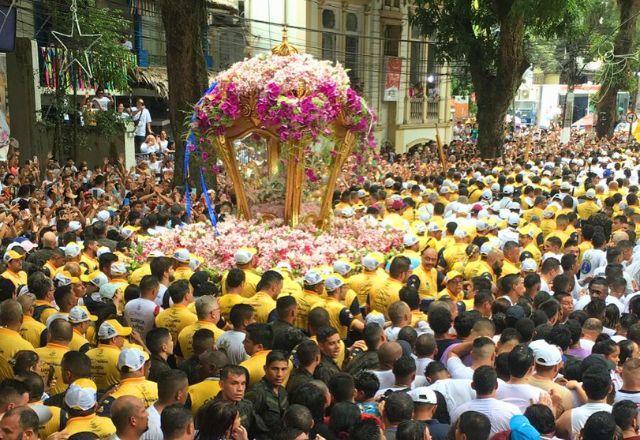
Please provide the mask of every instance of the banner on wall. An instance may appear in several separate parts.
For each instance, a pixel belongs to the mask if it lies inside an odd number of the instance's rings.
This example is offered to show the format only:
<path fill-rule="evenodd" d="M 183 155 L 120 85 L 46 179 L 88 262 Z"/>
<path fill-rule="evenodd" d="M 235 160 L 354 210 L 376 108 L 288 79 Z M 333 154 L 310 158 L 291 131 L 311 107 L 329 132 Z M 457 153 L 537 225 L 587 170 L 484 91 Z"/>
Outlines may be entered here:
<path fill-rule="evenodd" d="M 383 101 L 398 101 L 401 82 L 402 58 L 398 57 L 387 56 L 385 59 L 385 84 L 384 88 Z"/>

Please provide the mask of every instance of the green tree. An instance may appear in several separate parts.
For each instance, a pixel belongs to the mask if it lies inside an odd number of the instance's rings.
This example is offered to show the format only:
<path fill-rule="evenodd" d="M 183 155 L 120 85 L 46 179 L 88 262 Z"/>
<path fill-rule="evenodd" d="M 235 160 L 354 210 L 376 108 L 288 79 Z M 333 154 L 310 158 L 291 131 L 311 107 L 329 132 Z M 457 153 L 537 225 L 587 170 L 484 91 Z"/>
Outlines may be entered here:
<path fill-rule="evenodd" d="M 605 53 L 603 66 L 600 76 L 601 87 L 597 110 L 598 120 L 596 126 L 596 134 L 600 138 L 612 135 L 615 126 L 618 121 L 617 104 L 617 95 L 619 90 L 630 90 L 635 82 L 635 74 L 638 62 L 635 50 L 637 31 L 637 20 L 640 13 L 640 0 L 617 0 L 619 15 L 619 23 L 616 32 L 612 50 Z"/>
<path fill-rule="evenodd" d="M 186 177 L 183 173 L 183 165 L 185 149 L 186 129 L 184 122 L 188 115 L 208 85 L 208 78 L 203 48 L 204 34 L 206 27 L 206 0 L 162 0 L 162 16 L 165 32 L 167 68 L 169 91 L 169 107 L 171 123 L 176 143 L 175 166 L 175 183 L 180 186 Z"/>
<path fill-rule="evenodd" d="M 478 107 L 477 119 L 479 127 L 478 148 L 484 158 L 495 158 L 501 154 L 504 137 L 504 123 L 506 114 L 520 84 L 523 74 L 531 65 L 525 43 L 529 34 L 535 34 L 545 38 L 550 38 L 563 34 L 567 25 L 579 11 L 581 0 L 414 0 L 416 8 L 411 17 L 412 23 L 420 27 L 424 35 L 435 35 L 438 49 L 438 57 L 443 61 L 466 61 L 469 67 Z"/>

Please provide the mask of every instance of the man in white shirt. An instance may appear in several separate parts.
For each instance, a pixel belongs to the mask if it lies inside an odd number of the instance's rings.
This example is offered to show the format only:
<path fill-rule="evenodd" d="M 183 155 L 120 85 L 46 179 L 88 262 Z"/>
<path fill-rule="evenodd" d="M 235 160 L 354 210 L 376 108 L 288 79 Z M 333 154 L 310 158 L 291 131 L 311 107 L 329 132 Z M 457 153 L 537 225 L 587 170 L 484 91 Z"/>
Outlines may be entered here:
<path fill-rule="evenodd" d="M 618 299 L 613 296 L 609 295 L 609 289 L 607 281 L 604 277 L 599 277 L 591 280 L 588 287 L 589 295 L 581 297 L 574 305 L 574 310 L 582 310 L 594 299 L 599 299 L 604 300 L 607 305 L 612 304 L 616 305 L 621 313 L 625 308 L 624 304 Z"/>
<path fill-rule="evenodd" d="M 586 251 L 583 257 L 580 272 L 581 281 L 589 281 L 596 269 L 606 266 L 607 262 L 605 251 L 602 249 L 606 243 L 606 239 L 602 233 L 594 233 L 592 241 L 594 248 Z"/>
<path fill-rule="evenodd" d="M 513 404 L 501 401 L 496 398 L 496 393 L 498 386 L 497 373 L 491 366 L 482 366 L 474 371 L 471 387 L 476 391 L 476 398 L 468 402 L 453 408 L 449 408 L 452 424 L 456 422 L 462 414 L 468 411 L 476 411 L 487 416 L 491 424 L 491 429 L 490 438 L 498 432 L 509 430 L 509 421 L 513 416 L 522 414 L 519 408 Z"/>
<path fill-rule="evenodd" d="M 134 132 L 135 150 L 139 153 L 140 147 L 145 140 L 147 135 L 153 133 L 151 126 L 152 119 L 149 111 L 146 109 L 144 101 L 142 99 L 138 99 L 135 107 L 130 108 L 130 113 L 135 127 Z"/>
<path fill-rule="evenodd" d="M 479 337 L 471 341 L 465 342 L 458 344 L 451 349 L 446 360 L 446 366 L 453 379 L 472 379 L 474 370 L 482 366 L 493 366 L 495 358 L 495 345 L 491 338 L 485 337 Z M 471 351 L 472 363 L 471 367 L 465 366 L 461 358 L 469 353 Z"/>
<path fill-rule="evenodd" d="M 543 399 L 545 403 L 551 402 L 548 394 L 541 389 L 533 386 L 527 383 L 527 377 L 533 373 L 534 361 L 533 351 L 525 344 L 519 344 L 508 354 L 508 363 L 510 378 L 508 382 L 499 383 L 496 398 L 502 401 L 514 404 L 523 412 L 531 405 L 531 402 L 538 403 Z"/>
<path fill-rule="evenodd" d="M 380 388 L 375 398 L 378 398 L 387 395 L 392 392 L 403 391 L 410 391 L 413 387 L 413 383 L 416 377 L 416 365 L 414 360 L 411 356 L 403 355 L 395 362 L 392 370 L 395 380 L 393 386 L 386 388 Z"/>
<path fill-rule="evenodd" d="M 155 302 L 160 286 L 158 279 L 154 275 L 149 275 L 142 278 L 139 285 L 141 292 L 140 297 L 130 301 L 125 305 L 124 312 L 124 316 L 129 326 L 135 329 L 140 335 L 144 339 L 149 331 L 154 328 L 155 322 L 155 318 L 162 309 Z"/>
<path fill-rule="evenodd" d="M 618 402 L 622 400 L 630 400 L 640 407 L 640 359 L 636 358 L 629 358 L 624 364 L 622 371 L 622 386 L 620 390 L 616 391 L 614 402 Z"/>
<path fill-rule="evenodd" d="M 160 421 L 160 415 L 165 407 L 175 404 L 184 405 L 188 395 L 188 382 L 187 375 L 183 371 L 174 369 L 162 373 L 158 382 L 158 400 L 147 409 L 148 419 L 148 430 L 142 435 L 141 440 L 162 440 L 163 438 Z"/>
<path fill-rule="evenodd" d="M 606 368 L 594 366 L 587 369 L 584 373 L 582 379 L 582 387 L 587 396 L 587 403 L 575 408 L 566 411 L 558 418 L 556 426 L 556 432 L 559 437 L 571 440 L 576 438 L 584 426 L 589 416 L 596 412 L 601 411 L 611 412 L 612 406 L 606 403 L 608 395 L 612 388 L 612 384 L 610 375 Z"/>

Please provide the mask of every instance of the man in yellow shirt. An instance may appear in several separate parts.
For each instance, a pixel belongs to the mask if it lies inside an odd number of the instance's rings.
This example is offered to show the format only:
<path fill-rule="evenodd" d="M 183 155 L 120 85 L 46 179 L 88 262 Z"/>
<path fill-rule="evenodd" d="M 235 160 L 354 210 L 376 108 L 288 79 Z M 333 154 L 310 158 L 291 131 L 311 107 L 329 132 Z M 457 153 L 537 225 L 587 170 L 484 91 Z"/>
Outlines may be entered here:
<path fill-rule="evenodd" d="M 214 342 L 225 332 L 217 326 L 221 316 L 217 298 L 209 295 L 196 298 L 195 305 L 198 321 L 183 328 L 178 337 L 179 348 L 182 354 L 183 358 L 188 359 L 193 355 L 193 334 L 197 331 L 203 328 L 211 330 L 214 335 Z"/>
<path fill-rule="evenodd" d="M 188 393 L 191 403 L 191 412 L 195 415 L 201 407 L 209 401 L 215 398 L 220 391 L 219 373 L 221 368 L 229 364 L 228 358 L 223 351 L 213 350 L 207 350 L 198 357 L 201 377 L 201 380 L 188 388 Z"/>
<path fill-rule="evenodd" d="M 174 280 L 189 280 L 194 273 L 190 266 L 191 257 L 189 251 L 186 249 L 182 248 L 176 250 L 173 255 L 174 262 Z"/>
<path fill-rule="evenodd" d="M 17 290 L 18 286 L 27 285 L 27 274 L 22 269 L 22 264 L 25 257 L 24 253 L 19 253 L 16 249 L 17 247 L 7 251 L 4 255 L 3 260 L 6 264 L 7 268 L 0 276 L 11 281 Z"/>
<path fill-rule="evenodd" d="M 399 292 L 406 282 L 411 273 L 411 262 L 407 257 L 401 256 L 397 256 L 391 262 L 389 270 L 389 277 L 376 285 L 372 287 L 372 291 L 369 299 L 371 309 L 383 314 L 387 317 L 387 312 L 388 306 L 394 302 L 399 301 Z"/>
<path fill-rule="evenodd" d="M 110 277 L 109 282 L 117 286 L 119 290 L 123 292 L 129 284 L 127 278 L 127 269 L 125 263 L 121 261 L 117 261 L 112 263 L 110 269 Z"/>
<path fill-rule="evenodd" d="M 377 270 L 381 264 L 372 254 L 368 254 L 363 257 L 361 262 L 364 270 L 359 274 L 353 275 L 347 280 L 347 283 L 351 289 L 353 289 L 357 296 L 361 308 L 364 308 L 368 302 L 368 300 L 371 288 L 375 283 L 379 281 L 379 276 Z"/>
<path fill-rule="evenodd" d="M 260 275 L 256 269 L 257 265 L 257 250 L 254 248 L 241 248 L 235 253 L 234 257 L 237 268 L 242 270 L 246 276 L 244 288 L 242 295 L 247 298 L 251 297 L 257 292 L 256 287 L 260 279 Z M 222 289 L 222 293 L 226 294 L 226 285 L 225 280 L 228 273 L 224 273 L 221 281 Z"/>
<path fill-rule="evenodd" d="M 83 432 L 91 432 L 98 436 L 99 439 L 105 439 L 110 438 L 116 433 L 116 429 L 112 422 L 109 418 L 96 415 L 97 399 L 97 389 L 96 384 L 89 379 L 78 379 L 70 385 L 65 396 L 65 405 L 68 410 L 69 417 L 65 428 L 62 432 L 69 436 Z"/>
<path fill-rule="evenodd" d="M 446 264 L 448 269 L 452 268 L 454 263 L 460 261 L 464 261 L 466 257 L 466 248 L 468 244 L 468 235 L 466 231 L 460 227 L 457 227 L 454 233 L 454 237 L 455 243 L 452 245 L 445 248 L 442 254 L 442 256 Z"/>
<path fill-rule="evenodd" d="M 306 331 L 308 327 L 308 315 L 311 309 L 314 307 L 324 304 L 324 300 L 321 296 L 324 292 L 324 284 L 322 276 L 315 270 L 308 270 L 304 276 L 304 289 L 302 293 L 295 293 L 292 295 L 295 299 L 298 305 L 298 309 L 295 324 L 296 327 Z"/>
<path fill-rule="evenodd" d="M 156 316 L 155 321 L 156 326 L 166 328 L 170 331 L 174 343 L 177 343 L 179 334 L 181 330 L 197 321 L 197 316 L 187 309 L 187 305 L 191 302 L 193 296 L 190 284 L 187 280 L 179 280 L 170 284 L 168 288 L 168 293 L 173 303 L 171 307 L 162 311 Z"/>
<path fill-rule="evenodd" d="M 438 291 L 438 273 L 436 268 L 438 257 L 437 253 L 434 248 L 427 247 L 422 251 L 421 258 L 421 264 L 413 272 L 420 280 L 419 292 L 421 299 L 435 299 Z"/>
<path fill-rule="evenodd" d="M 105 393 L 101 409 L 101 414 L 109 415 L 111 406 L 115 400 L 122 396 L 133 396 L 143 400 L 146 409 L 158 399 L 158 388 L 156 383 L 146 379 L 145 374 L 149 367 L 149 355 L 145 352 L 136 348 L 125 348 L 120 351 L 117 365 L 122 377 L 118 383 Z"/>
<path fill-rule="evenodd" d="M 98 242 L 93 238 L 89 237 L 85 237 L 83 244 L 83 251 L 80 257 L 80 261 L 79 263 L 83 270 L 84 274 L 95 272 L 99 269 L 99 263 L 97 258 Z"/>
<path fill-rule="evenodd" d="M 276 266 L 275 270 L 280 273 L 283 277 L 283 287 L 280 295 L 291 295 L 295 293 L 301 293 L 302 289 L 301 285 L 296 281 L 294 281 L 292 273 L 292 268 L 290 264 L 285 261 L 280 261 Z"/>
<path fill-rule="evenodd" d="M 579 204 L 577 208 L 577 212 L 579 220 L 586 220 L 592 215 L 597 213 L 601 211 L 601 207 L 596 203 L 596 194 L 594 189 L 591 188 L 586 191 L 585 196 L 585 202 Z"/>
<path fill-rule="evenodd" d="M 246 353 L 251 357 L 239 365 L 246 368 L 249 374 L 249 381 L 250 385 L 254 385 L 260 381 L 264 375 L 264 366 L 266 362 L 266 358 L 272 347 L 273 335 L 272 329 L 268 324 L 258 323 L 247 325 L 246 332 L 246 336 L 244 340 L 244 346 Z"/>
<path fill-rule="evenodd" d="M 30 293 L 18 296 L 17 300 L 22 307 L 23 313 L 23 321 L 20 330 L 20 334 L 23 338 L 31 343 L 35 348 L 40 347 L 41 343 L 41 336 L 46 326 L 33 318 L 34 305 L 35 301 L 35 296 Z"/>
<path fill-rule="evenodd" d="M 459 272 L 454 270 L 448 272 L 446 276 L 444 281 L 446 286 L 443 290 L 439 292 L 439 298 L 446 297 L 450 298 L 454 302 L 462 301 L 464 299 L 464 295 L 462 283 L 464 279 L 463 275 Z"/>
<path fill-rule="evenodd" d="M 38 348 L 35 350 L 43 364 L 42 371 L 44 377 L 50 377 L 54 378 L 56 382 L 55 386 L 50 390 L 51 394 L 57 394 L 66 390 L 67 386 L 63 380 L 61 368 L 62 356 L 69 351 L 69 343 L 71 342 L 73 331 L 70 323 L 63 318 L 56 318 L 50 324 L 48 330 L 48 343 L 43 347 Z M 53 375 L 49 372 L 53 368 Z"/>
<path fill-rule="evenodd" d="M 507 241 L 503 247 L 504 260 L 502 268 L 501 275 L 503 276 L 511 274 L 519 274 L 520 272 L 519 263 L 520 265 L 520 252 L 521 254 L 520 244 L 514 241 Z"/>
<path fill-rule="evenodd" d="M 352 313 L 342 302 L 346 294 L 347 287 L 341 279 L 335 276 L 329 276 L 325 281 L 325 290 L 327 294 L 327 298 L 323 306 L 329 314 L 331 326 L 337 329 L 340 335 L 341 339 L 346 340 L 348 330 L 352 329 L 361 332 L 364 328 L 364 323 L 354 317 Z"/>
<path fill-rule="evenodd" d="M 106 320 L 100 326 L 98 330 L 98 345 L 96 348 L 89 350 L 86 354 L 91 361 L 91 371 L 99 390 L 105 391 L 117 383 L 120 378 L 120 373 L 117 366 L 119 354 L 124 342 L 124 337 L 130 335 L 132 331 L 131 327 L 124 327 L 116 320 Z"/>
<path fill-rule="evenodd" d="M 518 230 L 519 234 L 519 242 L 522 247 L 522 252 L 529 252 L 532 256 L 532 257 L 538 265 L 541 263 L 542 254 L 540 250 L 536 244 L 534 240 L 534 228 L 526 226 L 528 227 L 523 227 Z"/>
<path fill-rule="evenodd" d="M 69 311 L 68 319 L 73 329 L 73 336 L 69 346 L 70 350 L 78 351 L 85 353 L 92 347 L 86 337 L 87 330 L 93 325 L 91 324 L 97 321 L 97 316 L 90 314 L 86 307 L 82 306 L 75 306 Z"/>
<path fill-rule="evenodd" d="M 9 299 L 0 304 L 0 356 L 7 362 L 13 359 L 16 353 L 21 350 L 25 350 L 34 351 L 34 347 L 27 341 L 21 337 L 19 333 L 23 319 L 22 307 L 17 301 Z M 0 378 L 9 378 L 13 376 L 12 371 L 0 371 Z"/>
<path fill-rule="evenodd" d="M 254 307 L 256 315 L 256 319 L 258 323 L 266 323 L 270 321 L 269 317 L 276 307 L 276 299 L 280 293 L 283 285 L 283 278 L 281 274 L 273 270 L 269 270 L 264 273 L 256 287 L 257 293 L 249 299 L 249 303 Z"/>
<path fill-rule="evenodd" d="M 64 253 L 61 249 L 57 248 L 52 250 L 51 251 L 51 257 L 45 262 L 44 267 L 49 273 L 49 278 L 52 279 L 56 274 L 59 269 L 64 266 L 65 262 L 65 257 Z"/>
<path fill-rule="evenodd" d="M 233 268 L 229 271 L 225 280 L 227 293 L 218 298 L 221 314 L 228 323 L 229 319 L 229 314 L 232 307 L 237 304 L 247 303 L 247 299 L 241 293 L 243 290 L 246 277 L 244 272 L 240 269 Z"/>

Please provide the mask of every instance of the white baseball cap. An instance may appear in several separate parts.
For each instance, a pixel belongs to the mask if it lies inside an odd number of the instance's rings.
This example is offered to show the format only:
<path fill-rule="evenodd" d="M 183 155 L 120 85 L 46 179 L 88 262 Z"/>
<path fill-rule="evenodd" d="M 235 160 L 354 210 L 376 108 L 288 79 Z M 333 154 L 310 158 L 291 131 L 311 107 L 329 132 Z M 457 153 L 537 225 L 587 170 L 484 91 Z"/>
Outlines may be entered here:
<path fill-rule="evenodd" d="M 506 185 L 503 189 L 503 193 L 506 194 L 513 194 L 514 190 L 514 187 L 511 185 Z"/>
<path fill-rule="evenodd" d="M 486 200 L 490 200 L 494 197 L 493 196 L 490 190 L 484 190 L 481 195 L 481 198 Z"/>
<path fill-rule="evenodd" d="M 366 254 L 362 259 L 362 264 L 364 268 L 370 271 L 373 271 L 377 269 L 380 263 L 379 262 L 372 254 Z"/>
<path fill-rule="evenodd" d="M 105 340 L 113 338 L 117 336 L 126 336 L 130 335 L 132 331 L 132 327 L 125 327 L 121 325 L 118 321 L 113 319 L 109 319 L 104 321 L 100 326 L 98 330 L 98 339 Z"/>
<path fill-rule="evenodd" d="M 254 249 L 244 247 L 239 249 L 238 249 L 234 255 L 234 258 L 237 264 L 246 264 L 250 262 L 252 260 L 256 253 Z"/>
<path fill-rule="evenodd" d="M 101 287 L 109 282 L 108 278 L 105 274 L 100 271 L 95 271 L 85 275 L 81 275 L 81 280 L 86 283 L 90 283 L 97 287 Z"/>
<path fill-rule="evenodd" d="M 384 184 L 384 186 L 388 188 L 393 187 L 394 183 L 395 185 L 395 180 L 389 177 L 390 178 L 385 179 Z"/>
<path fill-rule="evenodd" d="M 325 287 L 328 292 L 331 292 L 341 287 L 344 283 L 341 279 L 335 276 L 329 276 L 325 281 Z"/>
<path fill-rule="evenodd" d="M 468 235 L 467 231 L 459 227 L 455 230 L 454 235 L 454 237 L 457 238 L 466 238 Z"/>
<path fill-rule="evenodd" d="M 488 254 L 494 247 L 491 243 L 487 242 L 486 242 L 482 244 L 480 248 L 480 254 L 483 255 L 488 255 Z"/>
<path fill-rule="evenodd" d="M 321 275 L 317 271 L 313 270 L 310 270 L 305 273 L 304 278 L 304 283 L 310 286 L 314 286 L 324 281 Z"/>
<path fill-rule="evenodd" d="M 525 272 L 536 272 L 538 268 L 538 266 L 535 260 L 531 258 L 527 258 L 522 262 L 521 267 L 522 271 Z"/>
<path fill-rule="evenodd" d="M 509 215 L 507 221 L 510 226 L 518 226 L 520 222 L 520 217 L 518 214 L 512 213 L 510 214 Z"/>
<path fill-rule="evenodd" d="M 427 387 L 418 387 L 411 390 L 408 393 L 412 399 L 414 403 L 437 405 L 437 397 L 434 391 Z"/>
<path fill-rule="evenodd" d="M 348 262 L 344 260 L 337 260 L 333 265 L 333 270 L 337 273 L 342 276 L 346 276 L 353 268 L 351 264 Z"/>
<path fill-rule="evenodd" d="M 68 226 L 71 232 L 75 232 L 81 229 L 82 226 L 81 223 L 75 220 L 69 222 Z"/>
<path fill-rule="evenodd" d="M 529 346 L 532 350 L 534 354 L 535 363 L 544 366 L 554 366 L 562 362 L 562 354 L 560 350 L 557 346 L 550 344 L 543 340 L 537 340 L 530 343 Z"/>
<path fill-rule="evenodd" d="M 131 371 L 138 371 L 143 367 L 145 363 L 148 358 L 143 351 L 136 348 L 124 348 L 120 353 L 118 359 L 118 369 L 122 370 L 123 367 L 127 367 Z"/>
<path fill-rule="evenodd" d="M 596 198 L 596 193 L 594 189 L 592 188 L 591 188 L 586 191 L 585 196 L 587 199 L 591 199 L 591 200 Z"/>
<path fill-rule="evenodd" d="M 102 246 L 97 249 L 96 254 L 98 258 L 103 255 L 107 253 L 111 253 L 112 252 L 110 248 L 106 246 Z"/>
<path fill-rule="evenodd" d="M 563 190 L 570 191 L 572 187 L 570 183 L 565 181 L 563 181 L 560 186 L 560 189 Z"/>
<path fill-rule="evenodd" d="M 339 214 L 343 217 L 352 217 L 355 213 L 354 209 L 351 207 L 345 207 L 339 211 Z"/>
<path fill-rule="evenodd" d="M 65 246 L 60 248 L 65 254 L 66 257 L 70 258 L 74 258 L 81 254 L 81 248 L 78 244 L 74 242 L 70 242 Z"/>
<path fill-rule="evenodd" d="M 69 387 L 65 394 L 64 403 L 70 408 L 85 411 L 93 409 L 97 402 L 97 386 L 91 379 L 81 378 L 73 382 Z"/>
<path fill-rule="evenodd" d="M 179 262 L 184 263 L 188 263 L 190 260 L 190 254 L 188 250 L 183 248 L 179 249 L 177 249 L 173 254 L 173 259 L 174 259 Z"/>
<path fill-rule="evenodd" d="M 424 222 L 428 222 L 431 218 L 431 214 L 426 210 L 419 210 L 418 213 L 419 219 Z"/>
<path fill-rule="evenodd" d="M 426 224 L 422 221 L 417 221 L 413 223 L 413 228 L 417 234 L 423 234 L 427 231 L 427 227 Z"/>
<path fill-rule="evenodd" d="M 83 306 L 74 306 L 70 311 L 68 317 L 69 322 L 74 323 L 80 323 L 88 321 L 97 321 L 97 316 L 90 314 L 87 308 Z"/>
<path fill-rule="evenodd" d="M 111 299 L 115 296 L 115 294 L 118 289 L 119 285 L 108 282 L 108 283 L 104 284 L 99 287 L 99 293 L 102 298 Z"/>
<path fill-rule="evenodd" d="M 114 275 L 125 275 L 127 272 L 126 265 L 122 262 L 118 261 L 111 264 L 111 274 Z"/>
<path fill-rule="evenodd" d="M 403 238 L 403 243 L 405 247 L 410 247 L 418 243 L 418 239 L 415 235 L 411 234 L 405 234 Z"/>
<path fill-rule="evenodd" d="M 107 222 L 110 218 L 110 214 L 109 211 L 105 210 L 100 210 L 96 215 L 96 219 L 103 222 Z"/>
<path fill-rule="evenodd" d="M 488 223 L 486 221 L 482 220 L 479 220 L 476 225 L 476 229 L 479 231 L 484 231 L 488 229 L 489 227 Z"/>
<path fill-rule="evenodd" d="M 154 258 L 163 257 L 166 255 L 160 250 L 154 250 L 150 251 L 147 257 L 150 258 Z"/>
<path fill-rule="evenodd" d="M 430 232 L 435 232 L 442 231 L 441 227 L 437 224 L 432 222 L 427 225 L 427 230 Z"/>

